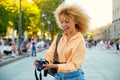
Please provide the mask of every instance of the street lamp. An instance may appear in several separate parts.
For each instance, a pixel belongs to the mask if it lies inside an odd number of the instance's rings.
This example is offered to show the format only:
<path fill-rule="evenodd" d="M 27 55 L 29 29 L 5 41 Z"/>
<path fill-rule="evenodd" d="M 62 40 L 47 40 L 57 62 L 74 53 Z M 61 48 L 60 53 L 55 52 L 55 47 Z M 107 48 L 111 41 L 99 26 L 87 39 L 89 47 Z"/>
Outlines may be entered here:
<path fill-rule="evenodd" d="M 43 23 L 44 23 L 42 29 L 42 40 L 45 41 L 45 37 L 44 28 L 46 26 L 44 26 L 46 18 L 46 17 L 45 13 L 42 13 Z"/>
<path fill-rule="evenodd" d="M 18 33 L 19 36 L 18 37 L 19 42 L 18 43 L 18 49 L 19 55 L 21 55 L 20 50 L 20 46 L 22 42 L 22 0 L 20 0 L 20 9 L 19 20 Z"/>

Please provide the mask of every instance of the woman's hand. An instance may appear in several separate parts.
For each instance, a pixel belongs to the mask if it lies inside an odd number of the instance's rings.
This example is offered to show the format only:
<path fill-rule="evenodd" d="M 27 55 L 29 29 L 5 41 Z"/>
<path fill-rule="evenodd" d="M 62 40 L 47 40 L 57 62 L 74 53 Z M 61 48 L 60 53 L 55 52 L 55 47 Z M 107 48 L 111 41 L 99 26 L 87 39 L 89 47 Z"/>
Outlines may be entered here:
<path fill-rule="evenodd" d="M 37 59 L 35 59 L 34 64 L 35 67 L 37 67 L 39 63 L 38 64 Z"/>
<path fill-rule="evenodd" d="M 58 65 L 56 64 L 44 64 L 43 67 L 44 65 L 44 70 L 51 69 L 49 68 L 54 68 L 58 69 Z"/>

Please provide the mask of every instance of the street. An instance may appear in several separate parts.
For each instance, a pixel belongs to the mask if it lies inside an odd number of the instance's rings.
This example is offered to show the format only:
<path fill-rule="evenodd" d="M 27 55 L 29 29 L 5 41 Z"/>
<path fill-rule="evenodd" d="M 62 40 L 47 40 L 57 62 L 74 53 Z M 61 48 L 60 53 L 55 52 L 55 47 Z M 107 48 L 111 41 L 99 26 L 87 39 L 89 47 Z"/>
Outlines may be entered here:
<path fill-rule="evenodd" d="M 82 68 L 85 74 L 86 80 L 120 80 L 120 54 L 116 54 L 114 50 L 115 49 L 101 49 L 98 47 L 94 47 L 90 48 L 87 48 L 87 50 L 85 58 L 83 65 L 83 68 Z M 0 80 L 35 80 L 34 68 L 33 63 L 34 59 L 37 58 L 39 59 L 43 57 L 46 51 L 45 49 L 45 51 L 37 53 L 37 57 L 27 57 L 18 61 L 11 63 L 0 68 Z M 43 80 L 53 80 L 53 76 L 52 78 L 49 74 L 47 77 L 43 77 Z"/>
<path fill-rule="evenodd" d="M 37 57 L 28 57 L 20 60 L 7 65 L 0 68 L 0 80 L 35 80 L 35 76 L 34 71 L 35 67 L 33 65 L 34 59 L 38 58 L 36 59 L 38 59 L 42 58 L 45 52 L 44 50 L 43 52 L 39 52 L 37 55 Z M 51 79 L 52 80 L 52 77 L 48 75 L 49 78 L 45 77 L 43 77 L 43 80 L 50 80 Z M 38 71 L 38 75 L 39 77 L 39 73 Z"/>
<path fill-rule="evenodd" d="M 115 51 L 116 50 L 110 49 L 111 50 L 107 49 L 101 49 L 97 47 L 98 48 L 87 49 L 87 51 L 83 67 L 83 69 L 85 73 L 86 79 L 89 80 L 120 80 L 120 54 L 116 54 Z"/>

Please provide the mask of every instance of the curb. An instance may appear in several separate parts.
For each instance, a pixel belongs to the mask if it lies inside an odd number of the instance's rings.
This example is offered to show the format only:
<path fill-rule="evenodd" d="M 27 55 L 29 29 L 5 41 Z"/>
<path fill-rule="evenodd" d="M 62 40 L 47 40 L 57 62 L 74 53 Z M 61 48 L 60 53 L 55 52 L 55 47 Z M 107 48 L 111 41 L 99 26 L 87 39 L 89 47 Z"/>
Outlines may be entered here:
<path fill-rule="evenodd" d="M 20 56 L 19 56 L 15 58 L 10 57 L 12 58 L 8 57 L 11 58 L 2 62 L 0 62 L 0 67 L 4 66 L 11 63 L 22 59 L 26 57 L 29 57 L 25 54 Z M 39 51 L 35 53 L 41 52 L 42 51 Z M 30 53 L 29 56 L 31 55 Z"/>
<path fill-rule="evenodd" d="M 26 57 L 26 55 L 21 55 L 23 56 L 19 56 L 16 58 L 12 58 L 8 60 L 4 61 L 0 63 L 0 67 L 4 66 L 13 62 L 17 61 Z"/>

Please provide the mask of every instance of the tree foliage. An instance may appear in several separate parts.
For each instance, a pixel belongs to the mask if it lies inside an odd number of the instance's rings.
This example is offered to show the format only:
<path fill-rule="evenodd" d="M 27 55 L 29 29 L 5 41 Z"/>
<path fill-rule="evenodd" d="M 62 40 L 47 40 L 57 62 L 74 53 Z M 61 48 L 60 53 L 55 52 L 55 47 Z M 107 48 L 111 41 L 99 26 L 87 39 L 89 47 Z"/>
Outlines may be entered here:
<path fill-rule="evenodd" d="M 43 23 L 42 13 L 44 12 L 46 14 L 46 18 L 47 18 L 44 22 L 45 33 L 46 32 L 48 32 L 48 26 L 47 21 L 50 20 L 51 22 L 50 29 L 51 35 L 55 35 L 57 33 L 62 31 L 59 29 L 58 28 L 55 20 L 53 14 L 54 11 L 59 4 L 63 2 L 63 0 L 32 0 L 32 2 L 28 2 L 27 0 L 22 0 L 20 1 L 22 1 L 22 32 L 27 31 L 30 37 L 31 36 L 35 37 L 36 36 L 38 31 L 42 31 Z M 5 0 L 0 0 L 0 34 L 6 34 L 7 28 L 10 27 L 17 30 L 18 31 L 19 22 L 20 6 L 20 2 L 19 2 L 20 0 Z"/>
<path fill-rule="evenodd" d="M 40 14 L 42 15 L 43 12 L 44 14 L 45 13 L 47 18 L 45 19 L 47 19 L 46 22 L 46 24 L 49 19 L 51 23 L 50 28 L 50 32 L 53 40 L 55 34 L 60 33 L 63 31 L 61 30 L 57 27 L 57 26 L 53 13 L 58 6 L 60 4 L 65 0 L 45 0 L 37 1 L 39 0 L 34 0 L 34 1 L 37 5 L 39 9 L 41 9 L 42 13 Z M 47 32 L 48 28 L 47 25 L 48 27 L 48 24 L 45 25 L 45 29 Z M 42 16 L 41 15 L 41 22 L 42 20 Z"/>
<path fill-rule="evenodd" d="M 19 18 L 15 15 L 19 15 L 18 14 L 17 6 L 13 4 L 15 3 L 10 0 L 1 0 L 0 3 L 0 34 L 5 34 L 7 30 L 8 26 L 9 27 L 15 28 L 15 26 L 17 23 L 19 21 L 14 20 L 17 19 Z M 16 23 L 16 24 L 15 24 L 15 23 Z"/>

